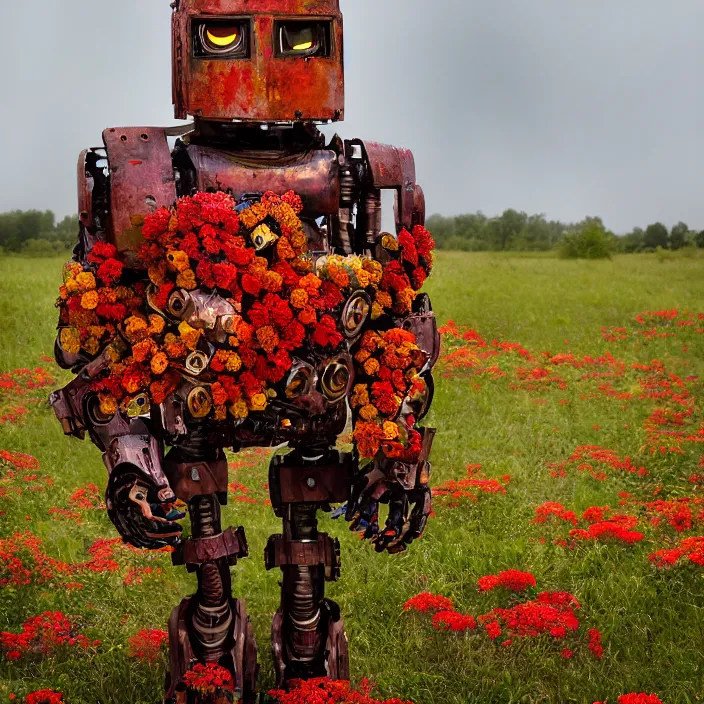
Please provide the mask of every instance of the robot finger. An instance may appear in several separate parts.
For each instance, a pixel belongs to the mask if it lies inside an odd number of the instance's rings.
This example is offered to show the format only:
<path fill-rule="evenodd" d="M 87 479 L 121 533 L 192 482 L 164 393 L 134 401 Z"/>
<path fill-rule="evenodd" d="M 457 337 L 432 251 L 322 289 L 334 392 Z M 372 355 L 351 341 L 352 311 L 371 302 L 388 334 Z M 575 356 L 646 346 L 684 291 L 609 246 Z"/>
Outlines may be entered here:
<path fill-rule="evenodd" d="M 421 537 L 426 525 L 432 510 L 431 489 L 427 487 L 412 494 L 411 500 L 414 504 L 410 517 L 408 529 L 402 539 L 403 545 L 408 545 L 415 540 Z"/>
<path fill-rule="evenodd" d="M 375 551 L 380 552 L 385 550 L 391 545 L 397 542 L 403 531 L 407 520 L 408 504 L 408 499 L 404 493 L 389 500 L 389 513 L 384 530 L 378 535 L 375 541 Z"/>

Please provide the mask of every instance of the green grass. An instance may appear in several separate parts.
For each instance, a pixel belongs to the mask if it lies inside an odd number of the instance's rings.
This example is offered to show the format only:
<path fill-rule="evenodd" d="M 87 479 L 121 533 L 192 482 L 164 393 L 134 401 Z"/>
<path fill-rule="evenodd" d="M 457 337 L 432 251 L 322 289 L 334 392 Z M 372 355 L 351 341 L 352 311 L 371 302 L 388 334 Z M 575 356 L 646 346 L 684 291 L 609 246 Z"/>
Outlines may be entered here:
<path fill-rule="evenodd" d="M 691 328 L 672 328 L 678 336 L 646 340 L 640 335 L 619 343 L 606 343 L 600 329 L 613 326 L 635 330 L 634 315 L 646 310 L 704 310 L 704 260 L 681 258 L 659 261 L 654 255 L 622 256 L 599 262 L 441 252 L 428 288 L 440 321 L 473 327 L 487 340 L 519 342 L 536 357 L 532 364 L 514 355 L 502 355 L 497 362 L 507 375 L 495 378 L 465 370 L 447 377 L 439 367 L 434 407 L 426 422 L 439 428 L 433 452 L 433 484 L 464 477 L 467 464 L 480 464 L 486 477 L 512 476 L 506 495 L 485 495 L 452 509 L 439 497 L 425 535 L 402 556 L 377 555 L 341 522 L 322 517 L 322 528 L 342 538 L 342 578 L 327 591 L 341 605 L 349 638 L 353 680 L 370 677 L 384 694 L 427 704 L 453 702 L 613 702 L 625 692 L 656 692 L 668 704 L 700 701 L 704 694 L 704 569 L 690 566 L 654 572 L 647 557 L 676 534 L 665 529 L 647 529 L 645 541 L 633 546 L 587 544 L 572 551 L 552 544 L 551 538 L 570 529 L 532 524 L 535 506 L 554 500 L 579 513 L 592 504 L 617 506 L 620 490 L 645 498 L 661 487 L 659 497 L 697 494 L 685 478 L 697 472 L 701 445 L 686 444 L 683 455 L 649 455 L 643 422 L 658 404 L 655 400 L 622 401 L 595 393 L 600 380 L 582 380 L 584 370 L 557 369 L 567 388 L 519 389 L 519 368 L 544 364 L 543 352 L 598 356 L 608 351 L 629 366 L 613 384 L 632 392 L 643 377 L 629 365 L 661 360 L 669 372 L 690 378 L 686 387 L 699 404 L 704 374 L 704 337 Z M 151 667 L 127 656 L 127 638 L 142 628 L 164 628 L 172 607 L 195 587 L 185 570 L 171 568 L 168 556 L 129 556 L 120 559 L 139 565 L 159 565 L 166 574 L 142 585 L 124 586 L 122 573 L 89 575 L 82 590 L 67 590 L 55 584 L 0 589 L 0 630 L 17 631 L 24 619 L 50 609 L 79 617 L 87 634 L 103 642 L 97 650 L 9 663 L 0 658 L 0 702 L 46 686 L 62 691 L 68 704 L 155 704 L 159 700 L 165 664 Z M 55 483 L 45 491 L 0 500 L 0 539 L 27 529 L 44 539 L 47 554 L 71 563 L 86 560 L 85 549 L 96 537 L 115 537 L 113 526 L 101 511 L 85 511 L 82 524 L 52 519 L 49 507 L 66 507 L 72 491 L 91 482 L 104 486 L 105 470 L 95 446 L 64 437 L 47 403 L 35 404 L 22 422 L 0 424 L 0 449 L 32 453 Z M 479 631 L 458 634 L 433 631 L 428 618 L 402 612 L 404 601 L 425 589 L 454 599 L 458 609 L 478 616 L 508 599 L 476 591 L 477 577 L 510 568 L 533 571 L 541 590 L 569 590 L 580 600 L 583 628 L 598 627 L 604 635 L 604 658 L 598 662 L 583 645 L 569 661 L 560 657 L 560 648 L 543 638 L 503 648 Z M 53 305 L 62 267 L 60 259 L 0 259 L 0 373 L 39 364 L 43 354 L 51 355 L 56 317 Z M 235 593 L 246 599 L 260 647 L 261 687 L 274 684 L 268 637 L 271 617 L 278 604 L 278 574 L 264 570 L 262 554 L 268 536 L 280 527 L 265 504 L 266 456 L 249 452 L 231 478 L 247 486 L 258 504 L 231 502 L 224 512 L 225 524 L 245 525 L 252 555 L 232 569 Z M 561 479 L 552 478 L 546 462 L 564 462 L 578 445 L 601 445 L 646 466 L 651 474 L 642 480 L 619 472 L 602 483 L 574 469 Z M 701 420 L 698 405 L 686 422 L 696 430 Z M 70 377 L 54 370 L 58 386 Z M 704 534 L 700 527 L 682 535 Z"/>

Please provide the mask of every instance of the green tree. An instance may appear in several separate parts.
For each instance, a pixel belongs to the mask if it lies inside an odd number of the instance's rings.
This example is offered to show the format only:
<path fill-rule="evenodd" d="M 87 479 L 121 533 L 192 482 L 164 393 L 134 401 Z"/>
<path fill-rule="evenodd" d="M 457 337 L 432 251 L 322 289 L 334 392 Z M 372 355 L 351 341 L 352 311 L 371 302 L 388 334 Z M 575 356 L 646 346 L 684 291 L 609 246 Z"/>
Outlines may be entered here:
<path fill-rule="evenodd" d="M 574 232 L 568 233 L 562 240 L 559 247 L 559 252 L 562 257 L 567 258 L 599 259 L 610 258 L 616 244 L 614 234 L 606 230 L 600 218 L 596 217 L 588 217 L 578 224 Z"/>
<path fill-rule="evenodd" d="M 689 227 L 684 222 L 680 221 L 671 229 L 669 245 L 672 250 L 678 250 L 685 246 L 687 242 L 687 236 L 689 231 Z"/>
<path fill-rule="evenodd" d="M 669 234 L 667 229 L 661 222 L 657 222 L 650 225 L 646 228 L 644 236 L 644 245 L 646 248 L 653 249 L 660 247 L 667 250 L 669 243 Z"/>

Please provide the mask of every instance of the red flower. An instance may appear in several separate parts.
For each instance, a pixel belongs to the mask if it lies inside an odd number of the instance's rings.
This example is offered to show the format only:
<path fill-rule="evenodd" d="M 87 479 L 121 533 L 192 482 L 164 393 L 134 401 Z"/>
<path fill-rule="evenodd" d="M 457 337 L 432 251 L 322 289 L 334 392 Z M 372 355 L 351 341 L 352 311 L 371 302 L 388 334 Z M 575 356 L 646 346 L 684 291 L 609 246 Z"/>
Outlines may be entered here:
<path fill-rule="evenodd" d="M 423 592 L 409 599 L 404 605 L 403 610 L 406 611 L 412 610 L 424 613 L 431 611 L 454 611 L 454 606 L 452 600 L 446 597 L 440 595 L 436 595 L 428 592 Z"/>
<path fill-rule="evenodd" d="M 311 337 L 311 341 L 321 347 L 327 347 L 336 348 L 343 342 L 343 336 L 338 332 L 335 320 L 330 315 L 324 315 L 315 326 Z"/>
<path fill-rule="evenodd" d="M 470 615 L 465 615 L 452 611 L 439 611 L 434 616 L 432 620 L 433 627 L 437 630 L 450 630 L 459 632 L 476 628 L 476 620 Z"/>
<path fill-rule="evenodd" d="M 113 258 L 105 260 L 99 267 L 97 273 L 98 277 L 104 282 L 106 286 L 110 286 L 121 277 L 124 267 L 123 263 Z"/>
<path fill-rule="evenodd" d="M 128 639 L 128 655 L 147 662 L 152 663 L 161 660 L 164 645 L 168 643 L 168 634 L 165 630 L 146 629 L 140 631 L 135 635 Z"/>
<path fill-rule="evenodd" d="M 530 573 L 511 569 L 500 573 L 496 575 L 490 575 L 482 577 L 478 580 L 478 587 L 480 591 L 490 591 L 498 587 L 502 587 L 511 591 L 520 592 L 536 585 L 536 578 Z"/>

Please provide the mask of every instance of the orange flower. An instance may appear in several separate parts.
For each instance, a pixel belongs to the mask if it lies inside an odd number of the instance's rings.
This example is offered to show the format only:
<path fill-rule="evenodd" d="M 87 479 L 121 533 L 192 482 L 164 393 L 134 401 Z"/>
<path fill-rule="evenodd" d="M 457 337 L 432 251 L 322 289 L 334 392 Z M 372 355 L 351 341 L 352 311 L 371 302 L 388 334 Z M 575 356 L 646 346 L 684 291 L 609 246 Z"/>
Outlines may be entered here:
<path fill-rule="evenodd" d="M 81 346 L 79 333 L 77 329 L 72 327 L 62 328 L 60 332 L 59 339 L 62 350 L 69 354 L 77 354 L 80 350 Z"/>
<path fill-rule="evenodd" d="M 275 330 L 272 326 L 264 326 L 256 330 L 256 336 L 259 343 L 264 350 L 269 353 L 273 352 L 276 347 L 279 343 L 279 337 Z"/>
<path fill-rule="evenodd" d="M 249 413 L 249 410 L 246 402 L 242 399 L 240 399 L 228 408 L 230 412 L 236 419 L 242 419 L 247 417 Z"/>
<path fill-rule="evenodd" d="M 369 393 L 367 384 L 358 384 L 354 386 L 353 394 L 350 400 L 350 403 L 353 408 L 369 404 Z"/>
<path fill-rule="evenodd" d="M 148 330 L 148 325 L 145 319 L 134 314 L 125 320 L 125 330 L 124 328 L 125 335 L 130 342 L 135 342 L 143 339 L 146 337 Z"/>
<path fill-rule="evenodd" d="M 189 268 L 181 272 L 177 277 L 176 282 L 178 286 L 187 290 L 192 290 L 197 288 L 197 282 L 194 271 Z"/>
<path fill-rule="evenodd" d="M 94 310 L 97 306 L 99 302 L 99 297 L 97 291 L 92 290 L 83 294 L 81 298 L 81 305 L 83 309 L 90 310 Z"/>
<path fill-rule="evenodd" d="M 376 301 L 382 308 L 387 309 L 392 307 L 393 301 L 391 296 L 388 292 L 384 291 L 377 291 L 376 296 Z"/>
<path fill-rule="evenodd" d="M 161 375 L 165 372 L 169 365 L 168 357 L 163 351 L 159 351 L 152 358 L 150 364 L 152 372 L 157 375 Z"/>
<path fill-rule="evenodd" d="M 379 362 L 373 358 L 369 358 L 363 365 L 365 373 L 369 376 L 375 376 L 379 372 L 380 368 Z"/>
<path fill-rule="evenodd" d="M 149 335 L 158 335 L 162 333 L 165 327 L 165 320 L 160 316 L 152 313 L 149 317 L 150 326 L 149 327 Z"/>
<path fill-rule="evenodd" d="M 107 416 L 112 416 L 118 411 L 118 405 L 117 401 L 113 395 L 109 393 L 101 392 L 99 395 L 99 405 L 101 413 Z"/>
<path fill-rule="evenodd" d="M 310 273 L 300 279 L 299 283 L 299 287 L 305 291 L 310 296 L 317 296 L 322 283 L 321 279 L 314 274 Z"/>
<path fill-rule="evenodd" d="M 154 285 L 159 286 L 163 285 L 166 281 L 166 263 L 163 259 L 156 263 L 151 264 L 148 269 L 148 276 L 150 280 Z"/>
<path fill-rule="evenodd" d="M 132 352 L 134 360 L 138 362 L 143 362 L 150 358 L 156 351 L 157 347 L 155 342 L 149 338 L 132 345 Z"/>
<path fill-rule="evenodd" d="M 293 308 L 300 309 L 304 308 L 308 303 L 309 298 L 308 293 L 304 290 L 300 288 L 295 288 L 291 293 L 290 298 L 291 304 Z"/>
<path fill-rule="evenodd" d="M 359 409 L 359 414 L 362 419 L 366 421 L 370 421 L 374 420 L 379 416 L 378 411 L 374 405 L 368 404 Z"/>
<path fill-rule="evenodd" d="M 215 382 L 211 387 L 211 392 L 213 399 L 214 404 L 217 406 L 224 406 L 227 402 L 228 398 L 226 390 L 220 382 Z"/>
<path fill-rule="evenodd" d="M 288 239 L 282 237 L 276 242 L 277 255 L 280 260 L 286 260 L 293 259 L 296 255 L 296 254 L 290 243 Z"/>
<path fill-rule="evenodd" d="M 300 313 L 298 317 L 299 321 L 304 325 L 312 325 L 317 322 L 317 315 L 315 309 L 310 306 L 306 306 Z"/>
<path fill-rule="evenodd" d="M 358 451 L 362 457 L 368 458 L 372 458 L 376 455 L 380 448 L 380 444 L 384 437 L 384 430 L 375 423 L 361 421 L 356 424 L 353 434 L 354 439 L 356 442 Z"/>

